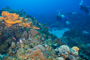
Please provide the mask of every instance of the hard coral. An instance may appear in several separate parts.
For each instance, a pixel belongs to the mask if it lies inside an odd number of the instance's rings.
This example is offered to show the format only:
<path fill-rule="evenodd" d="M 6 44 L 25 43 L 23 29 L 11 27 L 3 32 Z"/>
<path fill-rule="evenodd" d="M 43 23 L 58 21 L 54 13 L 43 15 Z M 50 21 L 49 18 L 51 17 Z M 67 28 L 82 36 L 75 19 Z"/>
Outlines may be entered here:
<path fill-rule="evenodd" d="M 31 58 L 35 58 L 33 57 L 37 56 L 41 59 L 39 60 L 47 60 L 43 54 L 40 49 L 36 49 L 38 50 L 34 50 L 30 56 Z"/>
<path fill-rule="evenodd" d="M 71 48 L 71 54 L 77 56 L 78 56 L 78 54 L 79 48 L 75 46 Z"/>
<path fill-rule="evenodd" d="M 37 32 L 39 31 L 34 30 L 36 29 L 31 29 L 30 32 L 31 35 L 34 36 L 39 33 Z"/>
<path fill-rule="evenodd" d="M 58 49 L 59 51 L 60 56 L 61 55 L 66 59 L 68 56 L 70 52 L 70 48 L 66 45 L 61 45 Z"/>
<path fill-rule="evenodd" d="M 75 46 L 71 48 L 74 49 L 78 52 L 79 50 L 79 48 Z"/>
<path fill-rule="evenodd" d="M 62 45 L 58 48 L 59 52 L 59 53 L 63 54 L 68 53 L 67 54 L 70 52 L 70 48 L 66 45 Z M 64 52 L 65 53 L 63 53 L 63 52 Z"/>
<path fill-rule="evenodd" d="M 62 57 L 58 57 L 57 60 L 64 60 L 64 58 Z"/>
<path fill-rule="evenodd" d="M 33 50 L 38 49 L 42 50 L 40 51 L 45 51 L 45 47 L 42 46 L 42 45 L 38 45 L 34 47 Z"/>

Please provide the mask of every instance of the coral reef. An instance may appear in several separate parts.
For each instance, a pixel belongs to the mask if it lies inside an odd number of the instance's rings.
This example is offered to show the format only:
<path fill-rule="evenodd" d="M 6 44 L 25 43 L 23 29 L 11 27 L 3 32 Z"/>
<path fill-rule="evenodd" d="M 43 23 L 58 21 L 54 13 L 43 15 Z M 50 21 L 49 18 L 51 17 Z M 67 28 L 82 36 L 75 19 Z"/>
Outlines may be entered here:
<path fill-rule="evenodd" d="M 2 58 L 2 60 L 80 60 L 81 58 L 79 56 L 79 48 L 77 46 L 70 48 L 69 46 L 65 45 L 65 43 L 61 41 L 62 40 L 53 35 L 48 32 L 48 26 L 45 24 L 39 23 L 36 19 L 36 18 L 26 14 L 22 11 L 16 10 L 12 10 L 11 8 L 7 7 L 1 10 L 1 14 L 2 16 L 0 18 L 0 34 L 1 32 L 0 41 L 0 54 L 1 52 L 0 58 Z"/>
<path fill-rule="evenodd" d="M 72 30 L 65 32 L 65 34 L 63 35 L 62 40 L 66 44 L 69 46 L 74 48 L 71 51 L 73 55 L 78 55 L 79 54 L 81 58 L 85 59 L 86 60 L 90 59 L 89 57 L 90 57 L 89 54 L 90 54 L 90 51 L 88 49 L 89 49 L 89 45 L 88 45 L 90 42 L 89 40 L 90 40 L 90 37 L 89 38 L 90 34 L 83 34 L 83 32 L 82 31 L 78 31 L 78 30 L 72 29 Z M 78 53 L 78 50 L 79 50 L 79 53 Z M 76 47 L 77 45 L 78 47 Z M 74 45 L 75 45 L 75 46 Z M 73 46 L 74 46 L 74 47 Z"/>

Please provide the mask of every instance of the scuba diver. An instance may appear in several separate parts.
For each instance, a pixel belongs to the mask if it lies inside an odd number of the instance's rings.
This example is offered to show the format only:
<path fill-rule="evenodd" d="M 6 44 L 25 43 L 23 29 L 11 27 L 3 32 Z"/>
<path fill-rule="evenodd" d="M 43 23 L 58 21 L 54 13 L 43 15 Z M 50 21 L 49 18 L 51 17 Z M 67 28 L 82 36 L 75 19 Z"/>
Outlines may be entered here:
<path fill-rule="evenodd" d="M 58 21 L 62 21 L 68 25 L 71 23 L 68 21 L 68 17 L 64 15 L 61 15 L 60 10 L 58 14 L 56 17 L 56 18 Z"/>
<path fill-rule="evenodd" d="M 89 11 L 90 7 L 84 6 L 83 4 L 83 0 L 81 0 L 80 5 L 80 9 L 86 13 L 89 14 Z"/>

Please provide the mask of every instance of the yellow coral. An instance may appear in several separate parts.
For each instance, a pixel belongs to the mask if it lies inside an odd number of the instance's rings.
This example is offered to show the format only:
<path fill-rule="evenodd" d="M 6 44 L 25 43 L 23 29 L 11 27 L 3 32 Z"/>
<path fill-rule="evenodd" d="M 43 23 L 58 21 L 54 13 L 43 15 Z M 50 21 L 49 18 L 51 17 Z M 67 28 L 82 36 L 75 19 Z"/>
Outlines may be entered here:
<path fill-rule="evenodd" d="M 79 50 L 79 48 L 75 46 L 71 48 L 74 49 L 78 52 Z"/>

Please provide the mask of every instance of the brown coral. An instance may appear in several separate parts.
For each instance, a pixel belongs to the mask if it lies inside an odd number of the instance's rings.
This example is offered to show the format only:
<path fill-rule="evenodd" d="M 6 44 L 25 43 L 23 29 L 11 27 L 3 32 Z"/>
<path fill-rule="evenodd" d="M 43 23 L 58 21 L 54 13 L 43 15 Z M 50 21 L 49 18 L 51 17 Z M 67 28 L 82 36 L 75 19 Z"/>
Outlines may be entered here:
<path fill-rule="evenodd" d="M 30 32 L 31 35 L 34 36 L 38 33 L 35 29 L 31 29 Z"/>
<path fill-rule="evenodd" d="M 33 57 L 37 56 L 41 59 L 39 60 L 47 60 L 43 54 L 40 49 L 36 49 L 38 50 L 34 50 L 30 56 L 31 58 L 35 58 Z"/>

